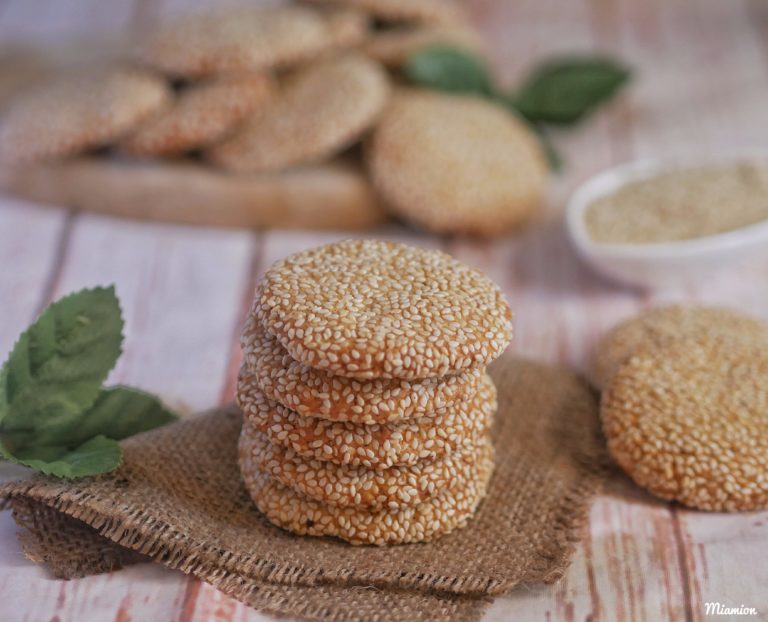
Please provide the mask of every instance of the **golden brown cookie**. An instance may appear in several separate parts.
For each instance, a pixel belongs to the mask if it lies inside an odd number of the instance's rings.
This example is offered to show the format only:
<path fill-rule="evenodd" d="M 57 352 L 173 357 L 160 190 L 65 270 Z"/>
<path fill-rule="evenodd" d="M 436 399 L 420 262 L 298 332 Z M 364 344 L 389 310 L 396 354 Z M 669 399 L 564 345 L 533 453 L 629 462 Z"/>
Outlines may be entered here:
<path fill-rule="evenodd" d="M 645 348 L 619 367 L 602 397 L 601 414 L 610 452 L 621 467 L 641 486 L 658 496 L 704 510 L 725 511 L 749 511 L 768 507 L 768 353 L 763 345 L 747 343 L 743 340 L 709 339 L 705 333 L 663 346 Z"/>
<path fill-rule="evenodd" d="M 326 22 L 315 10 L 296 6 L 281 6 L 222 10 L 183 17 L 159 26 L 140 43 L 138 53 L 145 62 L 170 75 L 188 78 L 197 78 L 217 73 L 257 71 L 292 65 L 312 58 L 334 46 Z"/>
<path fill-rule="evenodd" d="M 109 144 L 140 125 L 144 121 L 169 105 L 171 100 L 170 90 L 164 80 L 149 72 L 130 68 L 107 67 L 68 73 L 41 83 L 13 99 L 0 118 L 0 160 L 12 163 L 27 163 L 72 155 Z"/>
<path fill-rule="evenodd" d="M 466 524 L 485 495 L 493 470 L 493 459 L 489 455 L 477 462 L 475 470 L 464 486 L 448 490 L 439 496 L 417 505 L 393 510 L 367 510 L 363 508 L 325 505 L 284 486 L 259 470 L 247 435 L 240 435 L 240 467 L 245 485 L 259 510 L 275 525 L 301 535 L 334 536 L 355 544 L 383 545 L 430 541 Z"/>
<path fill-rule="evenodd" d="M 502 353 L 511 339 L 511 311 L 499 288 L 486 276 L 439 251 L 422 249 L 379 240 L 349 240 L 312 249 L 289 257 L 277 263 L 266 272 L 253 311 L 270 333 L 275 336 L 294 359 L 306 365 L 337 375 L 360 378 L 397 378 L 411 380 L 442 377 L 486 365 Z"/>
<path fill-rule="evenodd" d="M 349 421 L 368 424 L 389 422 L 440 412 L 458 401 L 469 399 L 476 391 L 483 372 L 481 368 L 475 368 L 454 376 L 414 381 L 375 378 L 361 381 L 340 376 L 334 376 L 324 371 L 306 366 L 292 359 L 277 339 L 270 335 L 255 317 L 250 316 L 244 328 L 241 343 L 247 368 L 266 397 L 302 415 L 338 421 Z"/>
<path fill-rule="evenodd" d="M 425 24 L 448 23 L 466 20 L 467 16 L 460 3 L 455 0 L 310 0 L 319 5 L 344 6 L 361 10 L 380 21 L 394 23 L 421 23 Z"/>
<path fill-rule="evenodd" d="M 590 362 L 590 374 L 595 384 L 601 388 L 607 387 L 615 371 L 637 352 L 649 347 L 667 346 L 682 338 L 695 337 L 711 339 L 734 339 L 745 342 L 760 341 L 768 344 L 768 326 L 765 322 L 734 310 L 718 307 L 688 306 L 674 305 L 650 310 L 623 321 L 603 336 L 594 350 Z"/>
<path fill-rule="evenodd" d="M 251 375 L 241 369 L 237 389 L 237 402 L 255 429 L 267 436 L 271 442 L 293 450 L 302 457 L 342 464 L 384 469 L 394 466 L 411 465 L 439 458 L 447 454 L 477 445 L 479 439 L 488 432 L 497 406 L 495 386 L 488 376 L 484 376 L 478 391 L 471 400 L 459 403 L 439 414 L 392 423 L 368 425 L 333 421 L 300 415 L 266 398 Z"/>
<path fill-rule="evenodd" d="M 262 74 L 231 74 L 211 79 L 205 82 L 188 87 L 168 110 L 154 117 L 125 139 L 120 145 L 121 151 L 131 156 L 146 157 L 156 157 L 171 156 L 208 146 L 224 137 L 262 106 L 275 92 L 272 78 Z"/>
<path fill-rule="evenodd" d="M 386 104 L 389 88 L 386 73 L 380 65 L 360 55 L 349 55 L 342 57 L 320 61 L 298 71 L 284 88 L 282 94 L 270 102 L 255 118 L 232 137 L 209 151 L 211 161 L 225 169 L 238 172 L 257 172 L 274 171 L 299 164 L 322 160 L 342 150 L 360 137 L 376 120 Z"/>
<path fill-rule="evenodd" d="M 410 90 L 399 92 L 385 111 L 373 135 L 367 156 L 374 184 L 394 213 L 432 232 L 489 235 L 501 233 L 525 222 L 543 201 L 548 169 L 538 138 L 512 113 L 499 105 L 474 97 L 443 94 L 435 92 Z"/>
<path fill-rule="evenodd" d="M 358 46 L 368 38 L 368 19 L 364 13 L 356 9 L 343 7 L 337 8 L 332 7 L 322 13 L 326 21 L 327 27 L 334 49 L 342 49 Z"/>
<path fill-rule="evenodd" d="M 270 443 L 266 437 L 248 424 L 247 419 L 242 434 L 249 437 L 243 440 L 258 470 L 285 486 L 307 497 L 328 505 L 364 508 L 369 510 L 396 509 L 419 504 L 434 498 L 447 490 L 464 487 L 472 476 L 478 461 L 493 459 L 493 448 L 488 438 L 482 438 L 477 446 L 452 453 L 438 460 L 413 465 L 379 469 L 342 465 L 302 457 L 292 450 Z"/>
<path fill-rule="evenodd" d="M 438 24 L 419 27 L 408 27 L 391 29 L 372 33 L 362 48 L 367 55 L 387 66 L 396 67 L 404 64 L 411 55 L 423 49 L 435 46 L 447 46 L 464 50 L 477 54 L 484 54 L 484 45 L 480 36 L 476 31 L 467 25 L 459 24 Z"/>

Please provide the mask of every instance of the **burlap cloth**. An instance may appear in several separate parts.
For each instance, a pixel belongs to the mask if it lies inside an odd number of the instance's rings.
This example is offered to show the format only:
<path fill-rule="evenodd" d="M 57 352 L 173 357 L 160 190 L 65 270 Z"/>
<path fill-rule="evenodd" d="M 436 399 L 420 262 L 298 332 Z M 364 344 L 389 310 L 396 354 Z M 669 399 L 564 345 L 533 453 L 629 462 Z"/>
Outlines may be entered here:
<path fill-rule="evenodd" d="M 147 557 L 202 579 L 248 604 L 266 611 L 322 620 L 477 620 L 492 596 L 505 593 L 521 582 L 552 582 L 564 573 L 592 496 L 601 484 L 606 463 L 594 393 L 570 371 L 505 356 L 491 367 L 499 392 L 499 411 L 493 431 L 498 463 L 487 497 L 468 526 L 432 543 L 381 548 L 352 546 L 332 539 L 300 538 L 270 525 L 255 509 L 238 477 L 236 444 L 241 422 L 238 412 L 231 408 L 208 412 L 124 441 L 125 464 L 113 474 L 71 482 L 43 477 L 7 484 L 0 491 L 20 527 L 22 547 L 31 559 L 45 563 L 57 577 L 70 578 L 111 570 Z"/>

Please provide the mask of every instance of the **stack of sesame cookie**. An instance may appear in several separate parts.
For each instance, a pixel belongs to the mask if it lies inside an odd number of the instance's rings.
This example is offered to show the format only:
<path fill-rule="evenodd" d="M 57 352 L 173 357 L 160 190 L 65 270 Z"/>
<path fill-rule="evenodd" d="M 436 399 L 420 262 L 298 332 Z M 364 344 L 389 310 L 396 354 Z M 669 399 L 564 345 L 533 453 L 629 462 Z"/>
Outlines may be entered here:
<path fill-rule="evenodd" d="M 511 312 L 499 289 L 486 277 L 444 254 L 381 241 L 345 241 L 293 255 L 270 268 L 260 286 L 241 339 L 245 357 L 238 382 L 237 397 L 245 416 L 239 451 L 242 476 L 255 503 L 271 522 L 299 534 L 335 536 L 356 544 L 392 544 L 432 540 L 466 523 L 484 497 L 494 464 L 489 432 L 496 406 L 496 390 L 484 367 L 504 351 L 511 338 Z"/>

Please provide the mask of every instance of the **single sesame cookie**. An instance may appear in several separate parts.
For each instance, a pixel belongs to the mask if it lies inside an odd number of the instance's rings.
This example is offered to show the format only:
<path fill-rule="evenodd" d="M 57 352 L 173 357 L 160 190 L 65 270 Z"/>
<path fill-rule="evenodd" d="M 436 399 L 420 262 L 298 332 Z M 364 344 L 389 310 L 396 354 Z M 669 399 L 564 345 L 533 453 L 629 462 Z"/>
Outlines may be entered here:
<path fill-rule="evenodd" d="M 768 507 L 768 353 L 764 346 L 737 340 L 708 340 L 706 335 L 697 335 L 668 345 L 644 349 L 619 367 L 602 398 L 601 414 L 610 452 L 621 467 L 639 484 L 658 496 L 704 510 L 725 511 L 749 511 Z"/>
<path fill-rule="evenodd" d="M 498 105 L 476 97 L 452 95 L 428 91 L 407 90 L 399 92 L 391 101 L 372 136 L 367 155 L 374 184 L 395 214 L 427 230 L 439 233 L 493 235 L 519 226 L 530 217 L 543 201 L 548 169 L 539 141 L 529 128 L 510 111 Z"/>
<path fill-rule="evenodd" d="M 334 46 L 326 22 L 316 11 L 298 6 L 281 6 L 223 10 L 187 16 L 161 25 L 147 36 L 139 45 L 138 54 L 145 62 L 170 75 L 188 78 L 198 78 L 217 73 L 240 71 L 258 71 L 291 65 L 312 58 Z"/>
<path fill-rule="evenodd" d="M 389 92 L 388 80 L 384 69 L 377 63 L 359 55 L 349 55 L 320 61 L 298 71 L 285 86 L 281 95 L 270 102 L 251 122 L 232 137 L 209 151 L 210 160 L 225 169 L 240 172 L 257 172 L 274 171 L 298 164 L 321 160 L 342 150 L 360 137 L 376 120 L 386 104 Z"/>
<path fill-rule="evenodd" d="M 340 376 L 334 376 L 324 371 L 306 366 L 292 359 L 277 339 L 268 333 L 257 319 L 250 315 L 240 339 L 247 368 L 266 397 L 302 415 L 338 421 L 349 421 L 366 424 L 381 423 L 428 415 L 449 408 L 456 402 L 470 398 L 476 391 L 483 372 L 481 368 L 471 369 L 458 375 L 417 381 L 386 379 L 357 380 Z"/>
<path fill-rule="evenodd" d="M 262 74 L 232 74 L 215 78 L 200 84 L 188 87 L 168 110 L 154 117 L 125 139 L 120 146 L 121 151 L 131 156 L 148 157 L 170 156 L 205 147 L 224 137 L 262 106 L 274 93 L 273 81 L 267 76 Z"/>
<path fill-rule="evenodd" d="M 369 510 L 394 509 L 416 505 L 434 498 L 447 490 L 462 488 L 466 485 L 475 469 L 477 461 L 493 459 L 493 448 L 488 437 L 483 437 L 477 446 L 454 452 L 440 459 L 409 466 L 394 467 L 387 469 L 371 469 L 304 458 L 292 450 L 270 443 L 266 436 L 254 429 L 246 420 L 241 439 L 241 451 L 251 451 L 251 458 L 259 470 L 280 483 L 307 497 L 328 505 L 364 508 Z"/>
<path fill-rule="evenodd" d="M 345 6 L 358 9 L 383 22 L 398 23 L 421 23 L 425 24 L 444 23 L 463 21 L 467 17 L 460 3 L 455 0 L 310 0 L 314 3 L 321 5 Z"/>
<path fill-rule="evenodd" d="M 407 27 L 381 31 L 372 33 L 362 48 L 367 55 L 387 66 L 396 67 L 405 63 L 411 55 L 426 48 L 436 46 L 447 46 L 464 50 L 477 54 L 485 54 L 484 45 L 481 38 L 477 32 L 469 26 L 461 24 L 440 24 L 421 27 Z"/>
<path fill-rule="evenodd" d="M 296 361 L 335 375 L 359 378 L 396 378 L 414 380 L 447 376 L 488 364 L 502 353 L 512 339 L 511 311 L 498 287 L 484 275 L 439 251 L 415 248 L 396 243 L 374 240 L 350 240 L 324 246 L 293 255 L 277 263 L 266 272 L 253 312 Z"/>
<path fill-rule="evenodd" d="M 355 9 L 342 7 L 338 8 L 332 7 L 322 13 L 326 21 L 328 32 L 335 50 L 354 47 L 363 43 L 368 37 L 368 19 L 364 13 Z"/>
<path fill-rule="evenodd" d="M 607 387 L 615 371 L 634 354 L 645 348 L 669 345 L 679 339 L 689 337 L 734 339 L 748 343 L 754 341 L 768 342 L 768 325 L 760 320 L 728 308 L 673 305 L 650 310 L 621 322 L 602 337 L 593 352 L 590 363 L 590 374 L 595 385 L 601 388 Z"/>
<path fill-rule="evenodd" d="M 307 497 L 281 484 L 260 471 L 250 448 L 249 437 L 242 435 L 240 442 L 240 467 L 244 483 L 258 509 L 275 525 L 301 535 L 334 536 L 355 544 L 383 545 L 430 541 L 466 524 L 485 495 L 494 465 L 492 456 L 485 456 L 475 464 L 475 470 L 463 487 L 455 487 L 434 498 L 417 505 L 393 510 L 367 510 L 363 508 L 325 505 Z"/>
<path fill-rule="evenodd" d="M 495 386 L 488 376 L 484 376 L 477 392 L 472 399 L 461 402 L 442 413 L 394 423 L 365 425 L 346 422 L 335 422 L 317 418 L 302 416 L 266 398 L 251 375 L 241 369 L 237 389 L 237 401 L 246 416 L 257 430 L 265 434 L 271 442 L 290 448 L 303 457 L 341 464 L 384 469 L 394 466 L 412 465 L 425 461 L 434 460 L 452 452 L 474 446 L 489 429 L 497 407 Z"/>
<path fill-rule="evenodd" d="M 25 163 L 72 155 L 109 144 L 140 125 L 145 120 L 170 105 L 171 92 L 164 80 L 149 72 L 127 68 L 108 67 L 65 74 L 41 83 L 11 100 L 0 119 L 0 160 L 13 163 Z"/>

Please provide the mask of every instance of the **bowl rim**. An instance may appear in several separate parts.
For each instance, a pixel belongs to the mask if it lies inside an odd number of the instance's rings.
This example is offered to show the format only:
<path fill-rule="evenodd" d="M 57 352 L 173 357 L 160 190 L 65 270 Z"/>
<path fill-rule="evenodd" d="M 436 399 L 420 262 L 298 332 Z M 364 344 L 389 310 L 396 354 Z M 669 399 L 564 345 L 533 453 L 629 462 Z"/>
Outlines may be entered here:
<path fill-rule="evenodd" d="M 748 226 L 717 234 L 686 240 L 636 244 L 595 242 L 587 231 L 584 213 L 598 199 L 620 188 L 630 182 L 650 178 L 658 174 L 676 169 L 688 169 L 710 165 L 752 160 L 765 160 L 768 165 L 768 149 L 758 148 L 745 148 L 708 156 L 676 156 L 640 159 L 623 163 L 606 169 L 587 179 L 573 192 L 567 203 L 565 215 L 567 228 L 578 249 L 589 254 L 599 254 L 607 258 L 658 259 L 662 258 L 677 259 L 723 251 L 762 241 L 768 241 L 768 219 Z"/>

